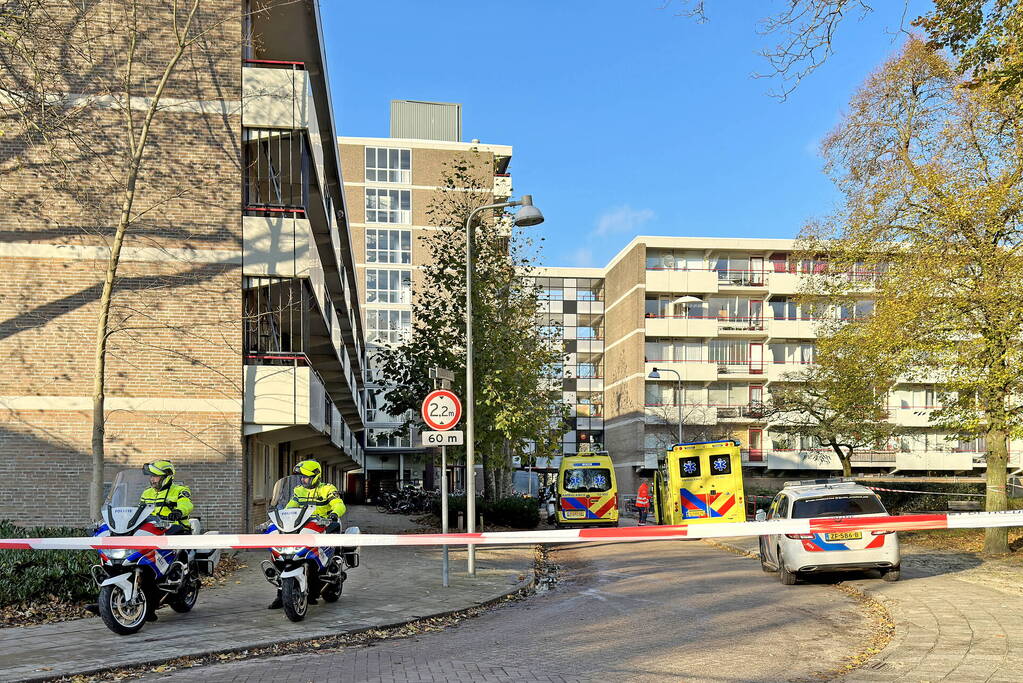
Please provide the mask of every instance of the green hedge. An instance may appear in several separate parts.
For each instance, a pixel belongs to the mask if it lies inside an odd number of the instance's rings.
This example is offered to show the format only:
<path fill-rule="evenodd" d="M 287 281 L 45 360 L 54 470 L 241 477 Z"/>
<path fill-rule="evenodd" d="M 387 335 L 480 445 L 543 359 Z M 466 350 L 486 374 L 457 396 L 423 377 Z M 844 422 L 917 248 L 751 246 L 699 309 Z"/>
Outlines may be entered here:
<path fill-rule="evenodd" d="M 485 523 L 518 529 L 531 529 L 536 528 L 540 520 L 540 513 L 536 498 L 525 498 L 518 496 L 509 496 L 490 503 L 479 496 L 476 500 L 477 515 L 482 515 Z M 453 527 L 457 522 L 457 514 L 466 512 L 466 496 L 449 496 L 449 525 Z M 440 516 L 440 498 L 433 501 L 433 514 Z"/>
<path fill-rule="evenodd" d="M 89 568 L 99 561 L 96 551 L 48 550 L 0 550 L 0 606 L 29 602 L 41 596 L 51 595 L 63 600 L 80 601 L 95 598 L 96 588 Z M 0 538 L 61 537 L 91 535 L 91 530 L 68 527 L 19 527 L 6 520 L 0 520 Z"/>

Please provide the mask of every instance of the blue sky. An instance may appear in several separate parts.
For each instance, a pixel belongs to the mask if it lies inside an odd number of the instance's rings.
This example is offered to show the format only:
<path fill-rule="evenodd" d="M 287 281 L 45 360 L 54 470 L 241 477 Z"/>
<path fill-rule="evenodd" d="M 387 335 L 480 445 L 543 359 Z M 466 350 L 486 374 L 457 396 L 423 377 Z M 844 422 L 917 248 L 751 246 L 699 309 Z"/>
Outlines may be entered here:
<path fill-rule="evenodd" d="M 708 2 L 709 22 L 701 24 L 678 14 L 680 7 L 661 0 L 519 0 L 513 3 L 470 0 L 380 0 L 374 3 L 322 0 L 329 66 L 337 124 L 342 136 L 388 136 L 391 99 L 418 99 L 463 103 L 463 138 L 514 146 L 512 170 L 516 194 L 531 193 L 548 220 L 535 231 L 545 239 L 542 261 L 545 265 L 576 266 L 603 265 L 637 234 L 724 237 L 793 237 L 808 219 L 829 212 L 837 198 L 816 151 L 821 138 L 835 126 L 853 91 L 905 38 L 897 34 L 903 3 L 882 1 L 885 11 L 845 23 L 836 45 L 836 54 L 782 103 L 767 94 L 781 84 L 750 76 L 768 67 L 759 53 L 771 40 L 757 34 L 757 21 L 784 1 L 722 0 Z M 912 10 L 926 9 L 929 3 L 915 0 Z"/>

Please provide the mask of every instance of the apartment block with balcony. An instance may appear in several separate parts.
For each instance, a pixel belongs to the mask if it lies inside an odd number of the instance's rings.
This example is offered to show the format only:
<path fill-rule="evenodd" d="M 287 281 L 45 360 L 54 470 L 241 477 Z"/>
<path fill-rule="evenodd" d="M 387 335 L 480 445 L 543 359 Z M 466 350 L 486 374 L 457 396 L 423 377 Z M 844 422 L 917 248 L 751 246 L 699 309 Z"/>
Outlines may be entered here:
<path fill-rule="evenodd" d="M 319 21 L 318 1 L 201 2 L 195 19 L 209 34 L 176 69 L 154 120 L 134 208 L 137 217 L 126 233 L 113 293 L 105 385 L 104 481 L 108 486 L 117 471 L 162 458 L 174 462 L 179 480 L 188 483 L 206 526 L 226 532 L 249 531 L 258 521 L 271 483 L 302 456 L 322 459 L 330 479 L 340 482 L 344 470 L 362 466 L 364 344 L 350 232 L 347 223 Z M 99 298 L 121 195 L 89 156 L 48 168 L 46 155 L 18 128 L 6 128 L 4 182 L 17 205 L 38 207 L 7 223 L 12 235 L 0 246 L 0 261 L 7 275 L 0 287 L 0 348 L 8 363 L 1 385 L 0 474 L 14 492 L 47 480 L 34 505 L 36 523 L 81 525 L 88 519 L 87 494 L 91 475 L 92 387 Z M 90 4 L 81 11 L 93 11 L 91 58 L 116 65 L 127 48 L 128 33 L 115 14 Z M 100 101 L 80 130 L 107 159 L 124 157 L 123 116 Z M 161 7 L 140 16 L 140 61 L 171 53 L 171 19 Z M 117 69 L 96 73 L 93 62 L 82 65 L 89 78 L 67 72 L 81 102 L 119 86 Z M 0 495 L 0 517 L 23 518 L 25 501 Z"/>
<path fill-rule="evenodd" d="M 816 315 L 823 314 L 803 308 L 797 301 L 801 278 L 824 265 L 794 260 L 792 240 L 661 237 L 637 237 L 596 274 L 604 276 L 604 441 L 627 488 L 636 469 L 651 466 L 659 452 L 677 440 L 680 422 L 684 441 L 736 438 L 741 442 L 746 466 L 770 470 L 831 471 L 841 469 L 836 457 L 818 445 L 774 431 L 763 410 L 773 384 L 815 362 Z M 877 450 L 857 452 L 852 465 L 860 471 L 967 471 L 983 467 L 984 444 L 952 440 L 929 423 L 935 404 L 933 384 L 903 382 L 889 396 L 890 419 L 907 430 L 903 436 Z M 868 291 L 874 274 L 865 271 L 848 274 L 865 285 L 862 299 L 827 313 L 843 320 L 869 315 L 873 305 Z M 1023 444 L 1012 443 L 1010 461 L 1018 468 Z"/>
<path fill-rule="evenodd" d="M 564 402 L 568 407 L 568 429 L 562 437 L 562 454 L 572 454 L 604 443 L 604 407 L 603 394 L 604 372 L 604 281 L 601 269 L 544 267 L 534 273 L 543 305 L 539 324 L 555 339 L 564 355 L 560 368 L 560 386 Z M 536 468 L 559 467 L 560 458 L 537 460 Z"/>
<path fill-rule="evenodd" d="M 461 141 L 461 106 L 456 104 L 399 100 L 391 103 L 391 137 L 340 137 L 338 142 L 345 174 L 345 189 L 354 249 L 358 299 L 362 306 L 366 333 L 368 366 L 366 396 L 367 412 L 366 462 L 357 485 L 364 496 L 372 500 L 380 490 L 390 490 L 406 483 L 422 483 L 429 488 L 437 486 L 433 464 L 420 444 L 418 432 L 398 434 L 404 415 L 389 415 L 384 411 L 386 387 L 374 363 L 374 351 L 395 343 L 412 324 L 412 303 L 422 290 L 421 268 L 431 259 L 424 242 L 432 233 L 450 228 L 433 224 L 428 216 L 432 200 L 443 190 L 445 170 L 455 162 L 466 162 L 485 175 L 482 185 L 495 202 L 510 197 L 512 178 L 508 171 L 512 153 L 510 146 Z M 462 473 L 455 467 L 448 474 L 454 487 L 460 486 Z"/>

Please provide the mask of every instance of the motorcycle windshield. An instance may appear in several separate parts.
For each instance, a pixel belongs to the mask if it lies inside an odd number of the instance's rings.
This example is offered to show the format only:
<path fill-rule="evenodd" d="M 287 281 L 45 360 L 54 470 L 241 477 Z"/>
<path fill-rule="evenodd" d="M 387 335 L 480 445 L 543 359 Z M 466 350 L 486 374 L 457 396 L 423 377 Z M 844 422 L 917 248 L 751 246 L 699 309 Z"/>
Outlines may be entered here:
<path fill-rule="evenodd" d="M 113 483 L 106 499 L 106 505 L 113 507 L 134 507 L 140 505 L 140 500 L 143 492 L 150 486 L 148 476 L 139 468 L 120 470 L 115 476 Z"/>
<path fill-rule="evenodd" d="M 302 486 L 300 475 L 290 475 L 280 479 L 275 483 L 270 501 L 269 510 L 277 510 L 287 508 L 303 507 L 313 501 L 308 499 L 310 491 Z"/>

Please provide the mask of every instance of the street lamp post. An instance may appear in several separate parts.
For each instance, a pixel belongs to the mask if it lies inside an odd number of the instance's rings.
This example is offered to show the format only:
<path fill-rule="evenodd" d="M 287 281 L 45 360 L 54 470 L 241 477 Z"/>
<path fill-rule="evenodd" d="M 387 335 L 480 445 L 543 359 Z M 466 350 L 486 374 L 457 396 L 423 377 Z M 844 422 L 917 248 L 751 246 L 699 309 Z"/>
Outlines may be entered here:
<path fill-rule="evenodd" d="M 467 533 L 474 533 L 476 524 L 475 495 L 474 426 L 473 348 L 472 335 L 472 284 L 474 231 L 473 220 L 477 214 L 485 210 L 503 209 L 515 206 L 523 207 L 515 214 L 514 224 L 519 227 L 527 227 L 537 225 L 543 222 L 544 218 L 541 212 L 533 205 L 531 195 L 523 195 L 522 200 L 492 204 L 479 207 L 470 212 L 465 224 L 466 236 L 466 409 L 466 496 Z M 467 571 L 470 576 L 475 576 L 475 547 L 470 543 L 467 548 Z"/>
<path fill-rule="evenodd" d="M 660 372 L 673 372 L 676 376 L 676 391 L 674 399 L 678 406 L 678 439 L 677 443 L 682 443 L 683 423 L 681 395 L 681 374 L 674 370 L 654 367 L 648 377 L 651 379 L 660 379 Z"/>

